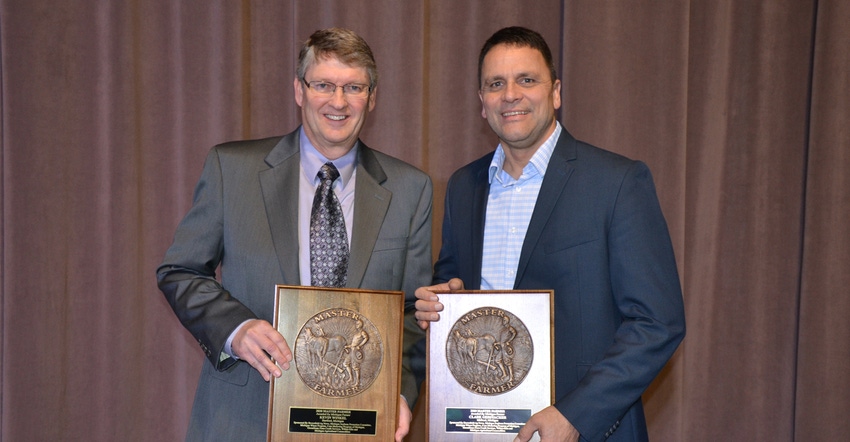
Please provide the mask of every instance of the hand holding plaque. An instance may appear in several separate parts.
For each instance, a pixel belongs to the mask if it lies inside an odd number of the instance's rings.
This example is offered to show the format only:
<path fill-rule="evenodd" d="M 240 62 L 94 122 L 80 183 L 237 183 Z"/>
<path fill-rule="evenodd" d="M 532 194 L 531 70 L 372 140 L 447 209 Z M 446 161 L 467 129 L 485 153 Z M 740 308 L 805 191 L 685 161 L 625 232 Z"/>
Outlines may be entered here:
<path fill-rule="evenodd" d="M 288 370 L 281 378 L 271 379 L 270 392 L 268 441 L 327 441 L 332 440 L 357 441 L 392 440 L 397 426 L 401 363 L 401 332 L 404 296 L 402 292 L 377 292 L 360 290 L 278 286 L 276 294 L 275 326 L 283 336 L 292 336 L 294 370 Z"/>

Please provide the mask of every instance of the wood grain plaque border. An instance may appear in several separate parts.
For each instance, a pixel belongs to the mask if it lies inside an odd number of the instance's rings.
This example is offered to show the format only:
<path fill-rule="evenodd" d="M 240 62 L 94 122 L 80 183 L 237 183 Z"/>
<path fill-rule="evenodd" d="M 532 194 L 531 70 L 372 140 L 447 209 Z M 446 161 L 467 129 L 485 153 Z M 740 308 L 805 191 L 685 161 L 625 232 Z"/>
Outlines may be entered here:
<path fill-rule="evenodd" d="M 274 327 L 283 335 L 294 355 L 290 368 L 279 378 L 272 378 L 269 388 L 268 425 L 267 438 L 268 442 L 287 441 L 310 442 L 339 441 L 352 442 L 393 440 L 397 425 L 400 397 L 404 300 L 402 291 L 372 291 L 356 289 L 338 289 L 277 285 L 275 289 Z M 343 350 L 331 348 L 321 355 L 321 361 L 302 359 L 302 369 L 324 363 L 328 370 L 310 387 L 304 379 L 312 380 L 313 372 L 299 374 L 299 354 L 318 357 L 318 351 L 307 352 L 304 337 L 305 328 L 323 328 L 312 324 L 337 324 L 341 321 L 358 319 L 358 315 L 367 320 L 359 322 L 373 326 L 371 334 L 378 333 L 381 343 L 381 359 L 377 373 L 363 373 L 358 376 L 374 375 L 369 385 L 355 392 L 317 387 L 334 374 L 353 380 L 351 374 L 344 374 L 345 363 L 343 357 L 348 358 L 351 350 L 344 354 Z M 354 345 L 354 339 L 328 331 L 324 338 L 337 338 L 346 349 Z M 368 357 L 375 358 L 377 336 L 369 336 L 370 351 L 362 350 Z"/>

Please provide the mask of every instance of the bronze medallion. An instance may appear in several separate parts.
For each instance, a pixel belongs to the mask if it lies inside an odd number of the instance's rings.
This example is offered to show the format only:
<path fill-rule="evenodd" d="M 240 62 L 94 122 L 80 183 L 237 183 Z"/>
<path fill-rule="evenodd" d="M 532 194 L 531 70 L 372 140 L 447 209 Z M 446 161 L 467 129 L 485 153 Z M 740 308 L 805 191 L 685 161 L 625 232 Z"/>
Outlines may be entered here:
<path fill-rule="evenodd" d="M 322 396 L 340 398 L 355 396 L 369 388 L 379 373 L 383 358 L 383 346 L 381 337 L 377 329 L 369 319 L 356 311 L 339 308 L 334 308 L 317 313 L 303 325 L 295 342 L 294 358 L 297 370 L 303 382 L 311 389 Z"/>
<path fill-rule="evenodd" d="M 515 388 L 522 382 L 531 367 L 533 358 L 533 343 L 530 335 L 523 322 L 510 312 L 496 307 L 481 307 L 466 313 L 457 320 L 450 331 L 446 344 L 446 356 L 448 368 L 458 383 L 471 392 L 489 396 L 502 394 Z"/>

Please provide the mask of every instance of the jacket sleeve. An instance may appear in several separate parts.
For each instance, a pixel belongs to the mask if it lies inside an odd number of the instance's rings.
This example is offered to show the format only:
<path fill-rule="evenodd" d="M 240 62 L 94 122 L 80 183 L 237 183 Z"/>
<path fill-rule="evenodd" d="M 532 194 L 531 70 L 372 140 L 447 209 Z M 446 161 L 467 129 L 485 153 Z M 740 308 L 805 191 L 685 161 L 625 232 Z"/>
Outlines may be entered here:
<path fill-rule="evenodd" d="M 401 393 L 406 399 L 412 410 L 418 397 L 420 386 L 425 377 L 425 332 L 418 327 L 414 315 L 415 290 L 428 284 L 431 278 L 432 248 L 431 236 L 433 189 L 431 179 L 424 175 L 420 196 L 416 210 L 411 220 L 410 233 L 408 241 L 404 276 L 402 284 L 406 299 L 403 326 L 403 351 L 401 384 Z"/>
<path fill-rule="evenodd" d="M 193 206 L 178 226 L 173 241 L 157 271 L 158 286 L 183 326 L 193 335 L 212 364 L 219 370 L 224 370 L 236 361 L 223 353 L 225 342 L 232 331 L 245 320 L 255 318 L 255 314 L 229 294 L 216 279 L 215 272 L 223 256 L 222 175 L 217 149 L 213 148 L 207 157 L 202 174 L 194 192 Z"/>
<path fill-rule="evenodd" d="M 610 288 L 618 313 L 622 320 L 614 335 L 614 340 L 601 359 L 594 363 L 575 389 L 557 400 L 555 405 L 588 441 L 602 440 L 615 429 L 619 420 L 633 404 L 640 400 L 641 395 L 672 356 L 685 334 L 685 321 L 682 294 L 672 246 L 666 224 L 661 211 L 650 172 L 642 162 L 635 162 L 625 171 L 614 202 L 607 231 Z"/>

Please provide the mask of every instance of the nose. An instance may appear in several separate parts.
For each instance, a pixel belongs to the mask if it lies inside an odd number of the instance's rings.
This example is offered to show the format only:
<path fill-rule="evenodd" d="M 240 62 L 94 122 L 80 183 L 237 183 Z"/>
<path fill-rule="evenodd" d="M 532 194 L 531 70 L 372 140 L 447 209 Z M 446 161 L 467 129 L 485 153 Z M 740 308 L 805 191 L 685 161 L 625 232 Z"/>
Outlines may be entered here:
<path fill-rule="evenodd" d="M 336 108 L 341 108 L 347 106 L 347 101 L 342 87 L 337 87 L 332 94 L 329 103 Z"/>
<path fill-rule="evenodd" d="M 515 101 L 521 98 L 521 88 L 515 81 L 511 80 L 506 83 L 504 91 L 503 98 L 506 101 Z"/>

